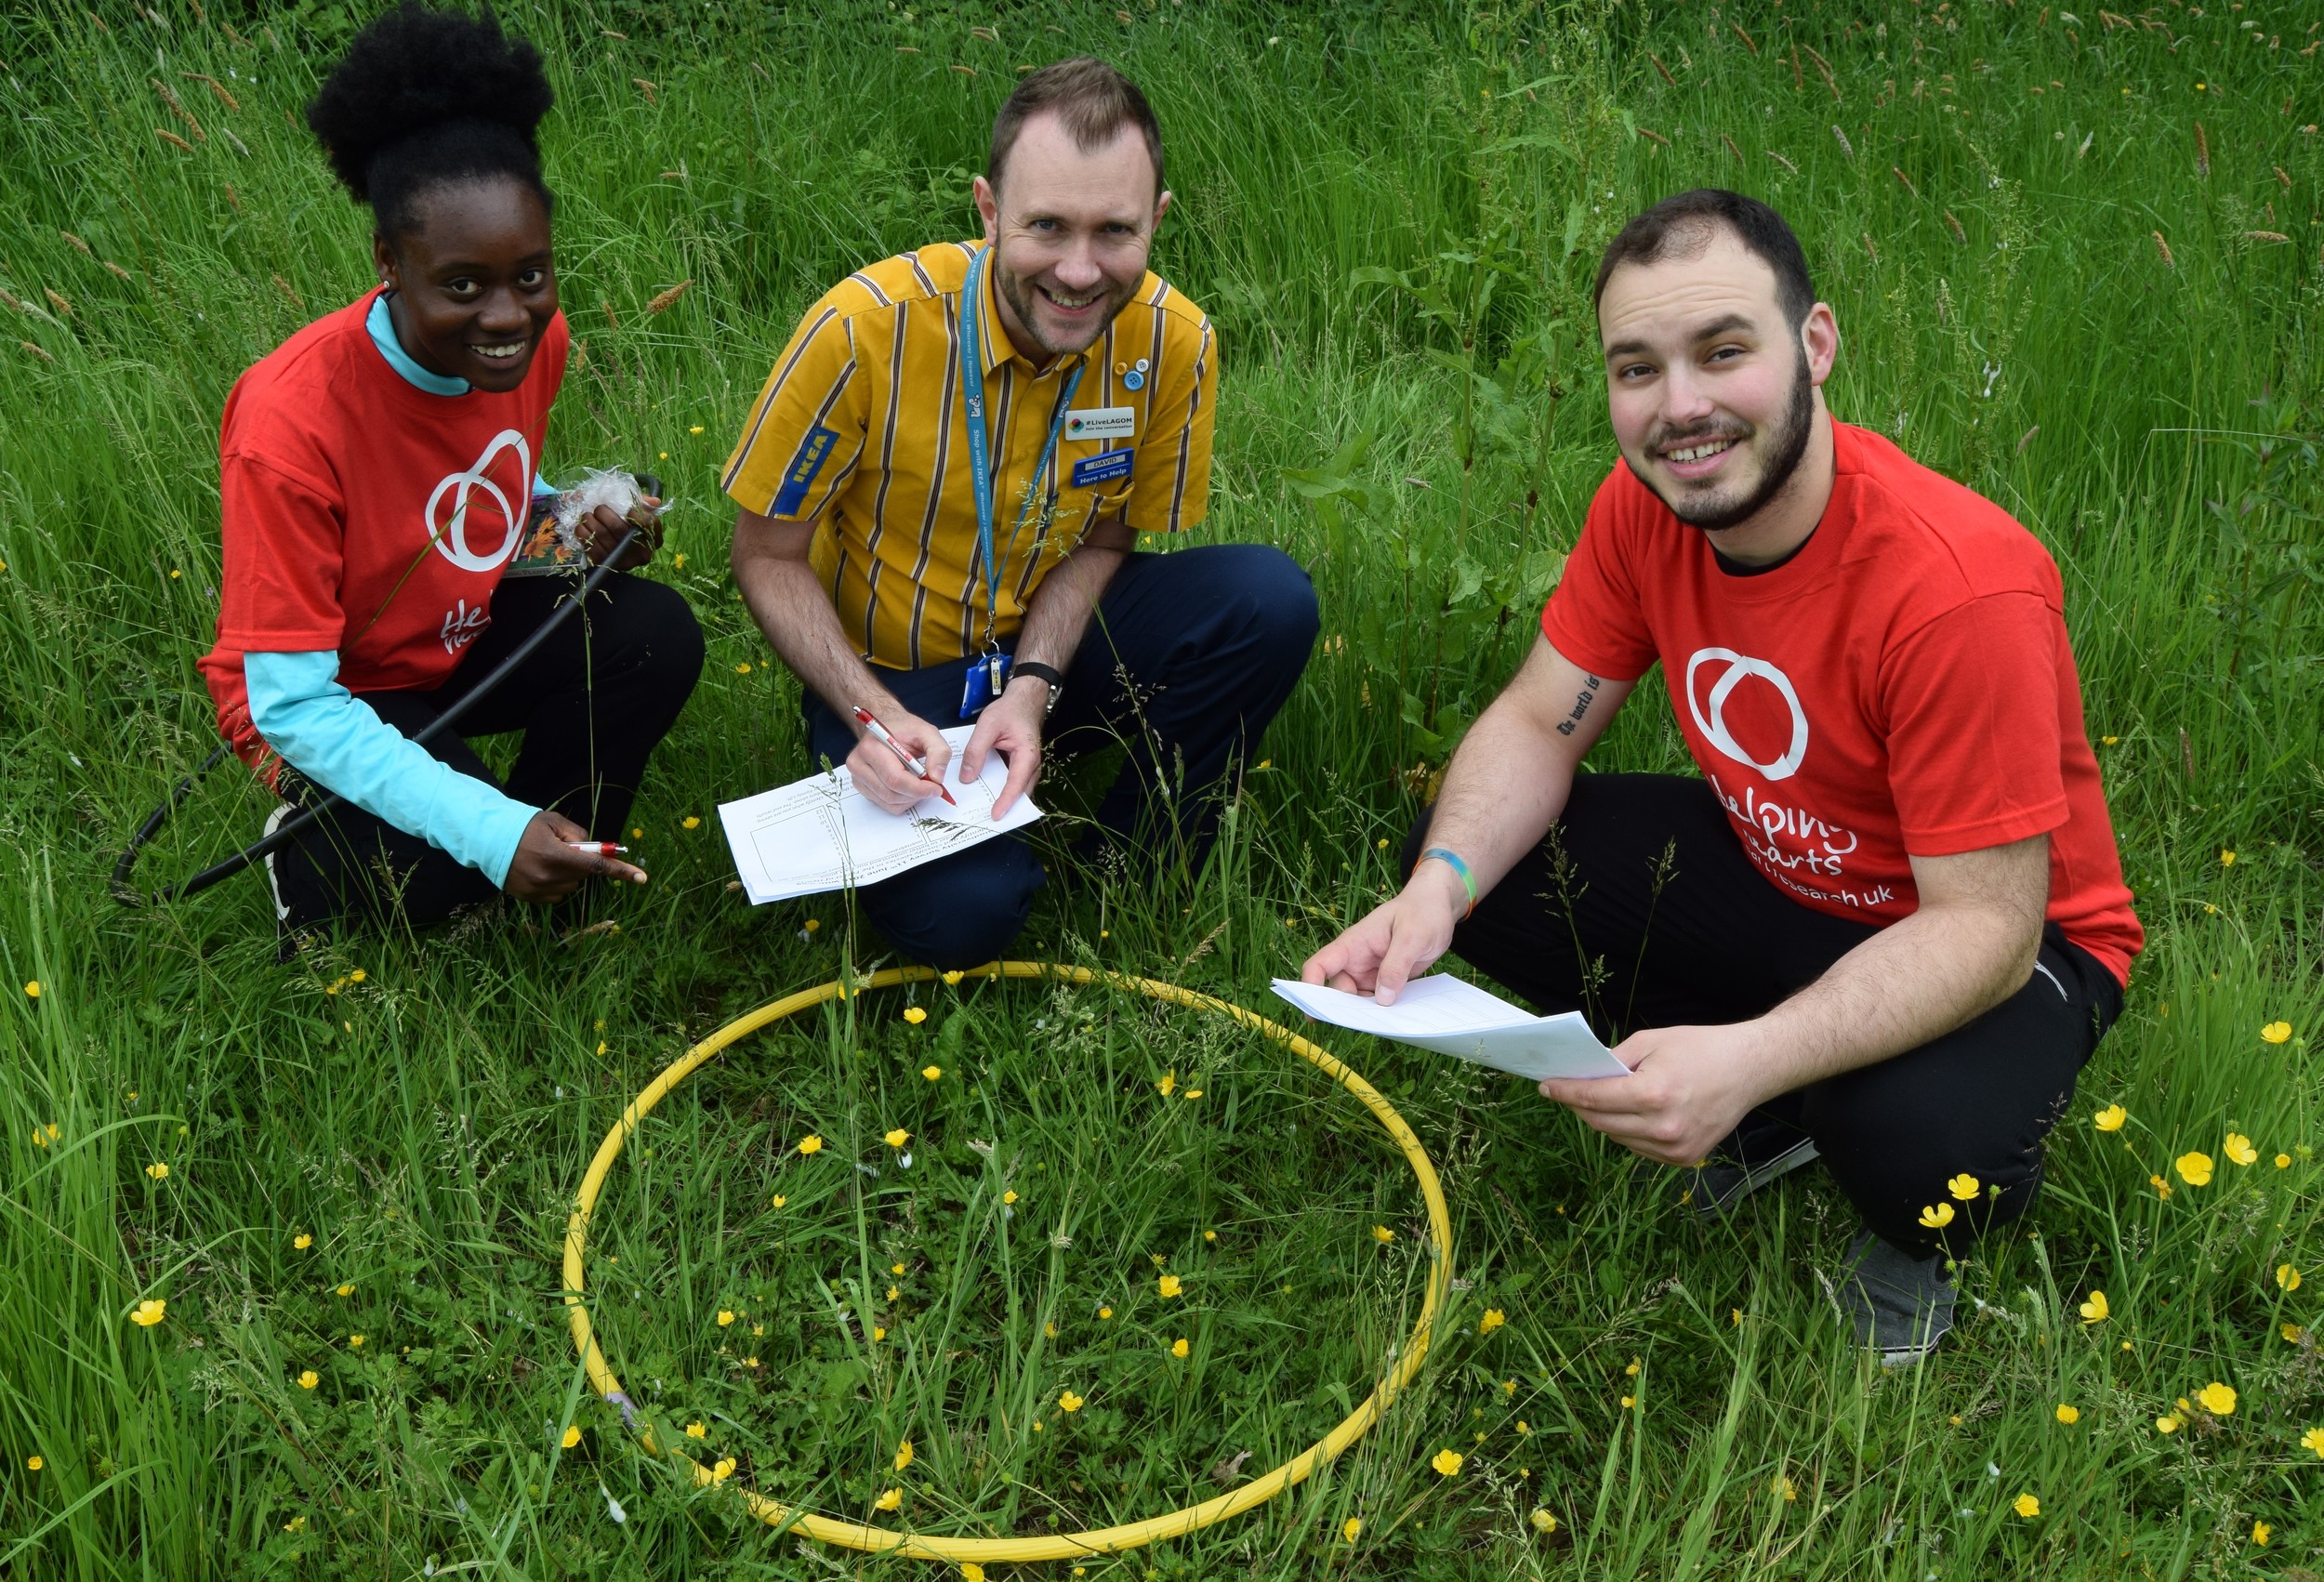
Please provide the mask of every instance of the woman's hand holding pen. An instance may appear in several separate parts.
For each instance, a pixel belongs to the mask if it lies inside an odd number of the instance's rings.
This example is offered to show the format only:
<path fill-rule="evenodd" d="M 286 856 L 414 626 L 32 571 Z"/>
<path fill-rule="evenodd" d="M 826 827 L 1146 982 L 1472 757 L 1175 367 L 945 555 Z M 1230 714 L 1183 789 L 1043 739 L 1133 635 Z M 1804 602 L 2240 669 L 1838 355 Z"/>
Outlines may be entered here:
<path fill-rule="evenodd" d="M 599 852 L 575 850 L 576 844 L 590 844 L 587 829 L 552 811 L 537 812 L 525 828 L 503 886 L 504 892 L 522 901 L 546 904 L 564 900 L 588 879 L 597 877 L 640 884 L 648 882 L 647 873 L 632 864 Z"/>

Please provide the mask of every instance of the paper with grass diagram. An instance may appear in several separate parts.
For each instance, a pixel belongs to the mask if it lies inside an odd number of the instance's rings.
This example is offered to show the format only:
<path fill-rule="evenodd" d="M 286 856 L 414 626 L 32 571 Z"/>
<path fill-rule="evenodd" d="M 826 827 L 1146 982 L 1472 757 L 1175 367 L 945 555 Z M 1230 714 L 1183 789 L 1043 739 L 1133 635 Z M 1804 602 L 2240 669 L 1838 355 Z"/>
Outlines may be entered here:
<path fill-rule="evenodd" d="M 1469 982 L 1444 973 L 1409 981 L 1392 1004 L 1382 1005 L 1371 996 L 1282 979 L 1274 980 L 1274 993 L 1317 1020 L 1456 1057 L 1536 1081 L 1550 1078 L 1595 1078 L 1628 1074 L 1628 1068 L 1599 1040 L 1578 1011 L 1540 1018 Z"/>
<path fill-rule="evenodd" d="M 989 755 L 981 776 L 964 783 L 959 775 L 960 754 L 974 727 L 962 724 L 942 732 L 953 750 L 943 779 L 958 804 L 949 804 L 932 792 L 905 815 L 886 813 L 859 793 L 846 766 L 719 807 L 719 811 L 746 894 L 754 904 L 871 884 L 1035 822 L 1042 815 L 1028 796 L 1022 798 L 996 820 L 992 810 L 1006 782 L 1006 765 L 997 752 Z"/>

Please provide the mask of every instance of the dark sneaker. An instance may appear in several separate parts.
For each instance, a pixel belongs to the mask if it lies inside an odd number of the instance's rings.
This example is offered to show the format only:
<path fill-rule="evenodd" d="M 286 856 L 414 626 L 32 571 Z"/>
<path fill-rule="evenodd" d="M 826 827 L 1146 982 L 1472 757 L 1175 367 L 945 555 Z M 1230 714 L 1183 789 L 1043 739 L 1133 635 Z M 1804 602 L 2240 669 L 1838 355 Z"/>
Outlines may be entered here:
<path fill-rule="evenodd" d="M 1735 1202 L 1788 1173 L 1820 1157 L 1814 1140 L 1796 1127 L 1769 1116 L 1750 1114 L 1707 1163 L 1684 1172 L 1688 1187 L 1681 1202 L 1704 1218 L 1723 1215 Z"/>
<path fill-rule="evenodd" d="M 1853 1240 L 1836 1297 L 1854 1325 L 1858 1342 L 1875 1351 L 1884 1367 L 1911 1366 L 1925 1359 L 1952 1326 L 1956 1291 L 1946 1272 L 1943 1253 L 1919 1258 L 1895 1247 L 1868 1230 L 1860 1230 Z"/>

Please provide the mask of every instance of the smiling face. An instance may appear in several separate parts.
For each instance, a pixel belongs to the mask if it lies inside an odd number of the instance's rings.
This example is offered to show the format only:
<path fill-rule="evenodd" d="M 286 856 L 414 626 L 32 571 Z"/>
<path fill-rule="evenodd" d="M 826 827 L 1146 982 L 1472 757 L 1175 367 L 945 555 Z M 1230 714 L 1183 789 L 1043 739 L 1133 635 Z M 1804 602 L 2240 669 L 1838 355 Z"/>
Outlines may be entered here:
<path fill-rule="evenodd" d="M 1608 279 L 1599 305 L 1612 427 L 1630 469 L 1684 521 L 1712 534 L 1746 525 L 1784 501 L 1824 417 L 1820 390 L 1837 355 L 1838 334 L 1829 307 L 1817 302 L 1795 332 L 1777 303 L 1776 272 L 1722 227 L 1696 255 L 1618 267 Z"/>
<path fill-rule="evenodd" d="M 992 270 L 1005 326 L 1017 348 L 1038 362 L 1087 349 L 1129 300 L 1144 274 L 1155 229 L 1171 198 L 1167 191 L 1156 194 L 1155 167 L 1140 131 L 1126 121 L 1108 143 L 1094 151 L 1081 150 L 1053 111 L 1026 120 L 1008 155 L 1003 186 L 997 191 L 982 176 L 974 183 L 975 197 L 993 252 Z"/>
<path fill-rule="evenodd" d="M 559 307 L 548 212 L 538 194 L 522 181 L 490 178 L 435 189 L 420 198 L 412 208 L 416 223 L 395 237 L 375 237 L 375 259 L 381 280 L 391 289 L 390 310 L 400 342 L 419 364 L 432 373 L 464 378 L 479 389 L 502 393 L 519 387 Z"/>

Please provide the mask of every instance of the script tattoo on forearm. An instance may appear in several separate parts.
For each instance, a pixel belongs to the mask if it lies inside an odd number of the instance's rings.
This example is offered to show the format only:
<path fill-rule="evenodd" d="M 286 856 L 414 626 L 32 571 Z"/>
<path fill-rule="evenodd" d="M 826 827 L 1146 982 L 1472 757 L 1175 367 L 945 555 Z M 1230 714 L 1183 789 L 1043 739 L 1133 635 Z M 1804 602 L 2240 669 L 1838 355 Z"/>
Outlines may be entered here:
<path fill-rule="evenodd" d="M 1567 718 L 1558 723 L 1555 729 L 1561 735 L 1571 735 L 1578 722 L 1582 720 L 1593 702 L 1602 684 L 1602 679 L 1592 675 L 1585 675 L 1586 689 L 1576 694 L 1573 706 Z"/>

